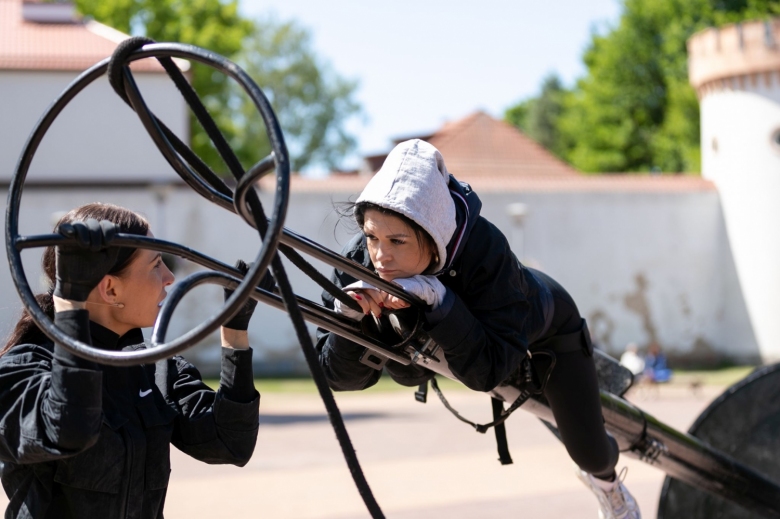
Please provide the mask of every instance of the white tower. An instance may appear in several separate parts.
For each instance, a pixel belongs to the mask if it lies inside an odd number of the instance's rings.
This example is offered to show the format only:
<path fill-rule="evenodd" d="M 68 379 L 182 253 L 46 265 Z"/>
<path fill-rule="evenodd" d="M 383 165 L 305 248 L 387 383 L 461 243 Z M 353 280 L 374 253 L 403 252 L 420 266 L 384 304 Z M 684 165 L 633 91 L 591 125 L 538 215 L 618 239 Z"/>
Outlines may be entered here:
<path fill-rule="evenodd" d="M 701 144 L 703 176 L 715 183 L 720 194 L 728 235 L 743 293 L 761 353 L 765 361 L 780 360 L 780 19 L 732 25 L 718 29 L 711 28 L 695 34 L 688 42 L 690 82 L 697 91 L 701 109 Z"/>

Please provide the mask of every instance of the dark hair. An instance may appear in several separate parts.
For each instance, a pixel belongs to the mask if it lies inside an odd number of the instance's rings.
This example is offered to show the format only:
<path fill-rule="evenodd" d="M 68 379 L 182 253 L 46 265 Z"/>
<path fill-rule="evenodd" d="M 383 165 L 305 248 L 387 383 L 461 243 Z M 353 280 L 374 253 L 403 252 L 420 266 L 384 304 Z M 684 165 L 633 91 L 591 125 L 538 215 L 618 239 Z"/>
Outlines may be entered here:
<path fill-rule="evenodd" d="M 431 251 L 432 255 L 431 260 L 425 270 L 428 271 L 436 267 L 439 262 L 438 253 L 438 248 L 435 242 L 428 232 L 417 223 L 406 216 L 400 213 L 369 202 L 362 202 L 358 203 L 348 203 L 345 207 L 349 208 L 349 212 L 362 231 L 365 220 L 365 212 L 368 210 L 373 210 L 383 214 L 393 216 L 399 219 L 409 226 L 415 234 L 421 251 L 425 248 Z"/>
<path fill-rule="evenodd" d="M 149 230 L 149 223 L 144 217 L 132 211 L 112 204 L 96 203 L 90 203 L 74 209 L 62 216 L 54 227 L 55 231 L 61 224 L 76 221 L 83 221 L 91 218 L 110 221 L 119 227 L 119 232 L 129 234 L 146 235 Z M 19 344 L 30 343 L 37 344 L 46 340 L 46 336 L 37 326 L 29 313 L 25 309 L 10 335 L 0 355 L 4 354 L 12 347 Z M 42 258 L 42 266 L 44 275 L 48 281 L 49 289 L 46 293 L 35 295 L 36 300 L 43 311 L 53 320 L 54 308 L 52 296 L 56 271 L 56 262 L 55 247 L 50 246 L 45 249 Z M 133 258 L 137 249 L 125 247 L 119 249 L 119 253 L 116 261 L 109 274 L 117 276 L 121 276 Z"/>

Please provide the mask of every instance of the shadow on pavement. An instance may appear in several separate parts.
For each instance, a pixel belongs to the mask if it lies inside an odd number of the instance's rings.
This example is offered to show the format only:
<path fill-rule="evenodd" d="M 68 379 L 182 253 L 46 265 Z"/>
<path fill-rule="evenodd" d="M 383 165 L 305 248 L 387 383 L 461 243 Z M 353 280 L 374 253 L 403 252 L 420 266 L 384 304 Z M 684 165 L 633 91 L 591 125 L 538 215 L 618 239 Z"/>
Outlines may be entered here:
<path fill-rule="evenodd" d="M 310 423 L 327 422 L 328 418 L 326 414 L 316 413 L 306 413 L 304 414 L 261 414 L 259 418 L 259 423 L 261 426 L 266 425 L 274 426 L 279 425 L 287 425 L 299 423 Z M 342 416 L 345 421 L 351 421 L 383 418 L 390 415 L 386 413 L 366 412 L 354 412 L 352 413 L 342 413 Z"/>

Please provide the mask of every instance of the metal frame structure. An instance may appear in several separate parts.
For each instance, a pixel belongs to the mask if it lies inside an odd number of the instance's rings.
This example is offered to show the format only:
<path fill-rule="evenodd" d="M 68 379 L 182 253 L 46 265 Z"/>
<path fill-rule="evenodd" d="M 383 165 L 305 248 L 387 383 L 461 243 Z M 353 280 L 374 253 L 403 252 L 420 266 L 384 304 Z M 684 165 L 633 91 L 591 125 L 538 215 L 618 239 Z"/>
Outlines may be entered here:
<path fill-rule="evenodd" d="M 246 73 L 223 57 L 193 46 L 169 43 L 157 44 L 146 40 L 119 47 L 112 58 L 103 60 L 78 76 L 48 108 L 25 144 L 10 186 L 6 214 L 6 247 L 12 277 L 25 307 L 45 334 L 78 356 L 108 365 L 125 366 L 154 362 L 180 352 L 196 344 L 227 320 L 250 297 L 291 314 L 305 355 L 339 437 L 351 471 L 372 517 L 384 517 L 369 490 L 350 447 L 336 408 L 319 369 L 310 339 L 302 325 L 304 320 L 368 348 L 379 370 L 389 360 L 406 365 L 416 363 L 446 377 L 455 379 L 440 348 L 423 333 L 419 315 L 416 324 L 394 344 L 389 345 L 365 333 L 359 324 L 321 305 L 293 294 L 277 254 L 285 246 L 327 263 L 421 308 L 423 303 L 397 286 L 318 244 L 283 227 L 289 196 L 290 163 L 281 129 L 266 97 Z M 39 144 L 56 117 L 77 94 L 108 71 L 114 89 L 133 108 L 171 166 L 194 189 L 207 200 L 239 215 L 251 226 L 258 229 L 262 245 L 248 273 L 244 276 L 235 268 L 182 245 L 154 238 L 119 233 L 113 245 L 143 248 L 173 254 L 210 269 L 189 276 L 173 287 L 161 310 L 152 335 L 152 347 L 134 352 L 110 352 L 76 341 L 58 329 L 40 309 L 29 286 L 21 260 L 21 251 L 36 247 L 63 245 L 68 239 L 58 234 L 19 236 L 19 208 L 26 176 Z M 607 428 L 616 438 L 622 450 L 680 480 L 734 502 L 766 517 L 780 517 L 780 485 L 690 435 L 674 430 L 616 395 L 602 390 L 601 401 Z M 172 57 L 194 60 L 220 71 L 239 83 L 255 104 L 266 127 L 273 152 L 244 173 L 225 143 L 192 90 L 187 92 Z M 150 112 L 138 91 L 127 63 L 149 57 L 157 58 L 175 81 L 238 180 L 234 193 Z M 168 324 L 179 302 L 190 290 L 205 283 L 234 288 L 234 293 L 220 310 L 190 332 L 165 343 Z M 273 170 L 276 176 L 276 191 L 271 218 L 266 218 L 255 191 L 257 179 Z M 553 414 L 542 398 L 535 397 L 521 407 L 553 425 Z M 490 394 L 509 403 L 516 401 L 521 389 L 504 383 Z M 269 292 L 256 287 L 269 266 L 277 282 L 277 291 Z"/>

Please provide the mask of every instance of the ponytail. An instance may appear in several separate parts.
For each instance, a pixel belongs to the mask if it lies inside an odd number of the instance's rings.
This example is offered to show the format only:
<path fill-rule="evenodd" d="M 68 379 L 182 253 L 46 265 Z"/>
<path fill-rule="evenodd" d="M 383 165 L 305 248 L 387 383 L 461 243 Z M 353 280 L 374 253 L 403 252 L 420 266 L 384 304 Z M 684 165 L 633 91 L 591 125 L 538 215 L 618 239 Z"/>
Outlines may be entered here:
<path fill-rule="evenodd" d="M 15 326 L 2 350 L 0 350 L 0 356 L 4 355 L 14 346 L 21 344 L 40 344 L 48 340 L 46 336 L 38 327 L 27 310 L 23 309 L 21 317 Z M 48 293 L 43 293 L 35 296 L 36 301 L 44 313 L 52 320 L 54 316 L 54 308 L 52 295 Z"/>

